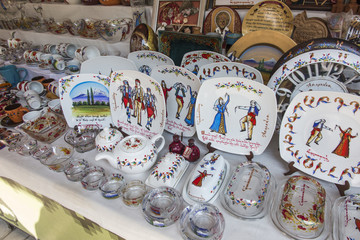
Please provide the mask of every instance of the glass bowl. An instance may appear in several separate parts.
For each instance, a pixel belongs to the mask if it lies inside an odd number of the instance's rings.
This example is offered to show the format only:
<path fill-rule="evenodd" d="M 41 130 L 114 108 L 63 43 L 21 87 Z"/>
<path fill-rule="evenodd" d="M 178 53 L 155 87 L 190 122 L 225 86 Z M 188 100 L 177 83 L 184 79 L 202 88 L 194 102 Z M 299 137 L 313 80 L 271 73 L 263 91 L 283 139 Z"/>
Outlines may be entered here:
<path fill-rule="evenodd" d="M 38 145 L 38 141 L 26 135 L 23 136 L 18 138 L 10 143 L 9 146 L 8 150 L 11 151 L 17 152 L 19 154 L 25 156 L 29 156 L 31 155 L 33 151 L 35 151 Z"/>
<path fill-rule="evenodd" d="M 65 166 L 64 172 L 68 180 L 76 182 L 77 181 L 79 181 L 85 177 L 88 173 L 89 169 L 89 162 L 83 159 L 71 159 L 69 163 Z"/>
<path fill-rule="evenodd" d="M 43 159 L 49 157 L 52 153 L 52 146 L 51 144 L 43 143 L 39 142 L 36 148 L 31 154 L 32 157 L 38 160 Z"/>
<path fill-rule="evenodd" d="M 154 226 L 159 227 L 165 227 L 170 225 L 174 223 L 178 220 L 183 209 L 183 200 L 181 195 L 176 189 L 169 187 L 160 187 L 152 190 L 146 194 L 142 202 L 142 206 L 143 214 L 147 222 Z"/>
<path fill-rule="evenodd" d="M 212 240 L 219 240 L 222 238 L 223 232 L 225 228 L 225 222 L 224 218 L 222 214 L 217 207 L 208 203 L 204 203 L 200 204 L 198 203 L 191 206 L 186 207 L 182 212 L 180 218 L 180 226 L 181 234 L 184 239 L 199 240 L 205 240 L 203 239 Z"/>
<path fill-rule="evenodd" d="M 99 20 L 94 23 L 94 26 L 96 30 L 100 37 L 108 41 L 112 41 L 117 42 L 125 40 L 129 37 L 132 31 L 133 21 L 131 18 L 118 18 L 116 19 L 111 19 Z"/>
<path fill-rule="evenodd" d="M 322 240 L 327 239 L 330 232 L 330 226 L 331 216 L 330 212 L 331 204 L 326 195 L 326 191 L 318 181 L 310 177 L 300 176 L 293 176 L 285 182 L 281 184 L 277 191 L 278 193 L 275 197 L 271 209 L 271 216 L 274 223 L 280 230 L 295 239 L 301 240 L 310 239 Z"/>
<path fill-rule="evenodd" d="M 336 199 L 333 205 L 332 211 L 333 221 L 333 240 L 340 240 L 347 239 L 349 240 L 354 239 L 358 239 L 359 235 L 360 219 L 360 213 L 359 209 L 360 201 L 360 194 L 352 194 L 352 195 L 340 197 Z"/>
<path fill-rule="evenodd" d="M 49 152 L 44 152 L 44 154 L 39 157 L 40 162 L 44 165 L 48 166 L 51 170 L 58 172 L 64 171 L 65 167 L 70 160 L 71 156 L 73 155 L 74 151 L 73 147 L 67 144 L 59 144 L 57 145 L 53 145 L 50 150 Z"/>
<path fill-rule="evenodd" d="M 71 129 L 65 134 L 64 139 L 67 143 L 73 146 L 77 152 L 82 153 L 95 149 L 96 146 L 95 141 L 97 135 L 100 131 L 99 127 L 95 125 L 84 125 L 82 126 L 76 126 L 72 129 Z"/>
<path fill-rule="evenodd" d="M 260 218 L 265 216 L 272 198 L 274 183 L 273 185 L 273 180 L 269 171 L 266 167 L 260 164 L 252 162 L 246 162 L 238 165 L 235 170 L 231 178 L 225 187 L 223 194 L 221 196 L 221 202 L 224 208 L 230 213 L 238 217 L 249 219 Z"/>
<path fill-rule="evenodd" d="M 121 174 L 115 173 L 112 174 L 107 176 L 106 176 L 100 185 L 100 189 L 104 198 L 111 199 L 119 198 L 122 187 L 126 184 L 125 183 L 124 177 Z"/>
<path fill-rule="evenodd" d="M 129 182 L 122 188 L 121 192 L 123 201 L 126 206 L 135 207 L 139 206 L 142 203 L 143 199 L 147 192 L 147 190 L 146 186 L 142 181 L 138 180 L 132 180 L 134 181 Z"/>
<path fill-rule="evenodd" d="M 88 169 L 88 173 L 83 179 L 82 177 L 81 183 L 84 189 L 89 190 L 94 190 L 99 189 L 100 184 L 103 180 L 105 176 L 105 172 L 104 168 L 97 166 L 93 166 Z"/>

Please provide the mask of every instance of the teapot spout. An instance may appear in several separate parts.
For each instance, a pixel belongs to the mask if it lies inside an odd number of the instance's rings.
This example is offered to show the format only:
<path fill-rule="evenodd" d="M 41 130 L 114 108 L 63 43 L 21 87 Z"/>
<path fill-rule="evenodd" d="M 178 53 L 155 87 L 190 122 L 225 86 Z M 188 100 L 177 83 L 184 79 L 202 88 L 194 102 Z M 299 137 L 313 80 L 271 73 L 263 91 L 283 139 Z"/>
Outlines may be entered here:
<path fill-rule="evenodd" d="M 98 161 L 102 159 L 106 159 L 112 167 L 117 168 L 117 163 L 116 159 L 113 154 L 114 153 L 108 152 L 100 152 L 102 153 L 98 153 L 95 157 L 95 160 Z"/>

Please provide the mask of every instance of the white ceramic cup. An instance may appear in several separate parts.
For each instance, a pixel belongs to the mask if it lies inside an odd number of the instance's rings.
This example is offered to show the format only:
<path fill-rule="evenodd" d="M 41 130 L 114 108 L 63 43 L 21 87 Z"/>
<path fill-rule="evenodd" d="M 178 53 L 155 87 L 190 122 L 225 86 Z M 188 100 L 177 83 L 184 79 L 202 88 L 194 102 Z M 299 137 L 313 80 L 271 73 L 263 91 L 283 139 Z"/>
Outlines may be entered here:
<path fill-rule="evenodd" d="M 44 89 L 43 85 L 39 82 L 35 81 L 32 81 L 28 83 L 28 89 L 31 90 L 35 91 L 37 94 L 41 94 L 42 93 Z"/>
<path fill-rule="evenodd" d="M 94 46 L 87 46 L 83 48 L 83 57 L 84 61 L 100 56 L 101 54 L 98 48 Z"/>
<path fill-rule="evenodd" d="M 52 65 L 55 70 L 63 71 L 66 67 L 66 64 L 64 59 L 63 56 L 62 56 L 58 54 L 55 54 L 51 56 L 53 57 L 52 61 Z"/>
<path fill-rule="evenodd" d="M 33 109 L 39 109 L 41 106 L 41 99 L 38 93 L 33 90 L 27 90 L 24 94 L 25 99 L 28 105 Z"/>
<path fill-rule="evenodd" d="M 56 99 L 52 100 L 48 102 L 48 106 L 52 111 L 56 112 L 60 112 L 61 110 L 61 106 L 60 99 Z"/>
<path fill-rule="evenodd" d="M 30 82 L 31 81 L 21 81 L 23 82 L 19 82 L 17 85 L 17 89 L 24 92 L 28 90 L 29 90 L 28 85 Z"/>
<path fill-rule="evenodd" d="M 83 55 L 83 51 L 84 47 L 80 48 L 77 48 L 75 52 L 75 58 L 81 62 L 85 61 L 84 60 Z"/>
<path fill-rule="evenodd" d="M 81 64 L 79 60 L 75 58 L 71 60 L 66 63 L 66 67 L 67 67 L 69 73 L 75 74 L 79 72 L 80 70 L 80 66 Z"/>
<path fill-rule="evenodd" d="M 59 97 L 59 91 L 58 87 L 59 85 L 58 81 L 55 81 L 51 82 L 48 86 L 48 91 L 49 91 Z"/>
<path fill-rule="evenodd" d="M 45 112 L 46 111 L 42 110 L 40 111 L 31 111 L 25 114 L 24 114 L 22 118 L 24 122 L 33 122 L 35 121 L 42 116 Z"/>

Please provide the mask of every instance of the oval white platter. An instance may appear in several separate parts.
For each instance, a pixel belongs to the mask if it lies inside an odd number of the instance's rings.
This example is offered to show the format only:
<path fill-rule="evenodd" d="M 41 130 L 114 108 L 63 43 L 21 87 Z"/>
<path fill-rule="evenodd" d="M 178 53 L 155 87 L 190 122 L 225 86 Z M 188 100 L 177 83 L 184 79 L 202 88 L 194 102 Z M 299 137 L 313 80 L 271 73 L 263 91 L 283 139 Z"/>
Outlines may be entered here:
<path fill-rule="evenodd" d="M 270 88 L 260 83 L 244 78 L 226 77 L 220 78 L 212 78 L 204 82 L 200 88 L 196 104 L 195 120 L 198 139 L 205 143 L 211 143 L 211 146 L 222 151 L 238 154 L 248 154 L 251 152 L 256 155 L 261 154 L 268 145 L 274 133 L 276 120 L 276 101 L 274 93 Z"/>
<path fill-rule="evenodd" d="M 140 50 L 142 51 L 137 51 L 129 53 L 128 55 L 128 59 L 132 60 L 135 64 L 138 70 L 139 71 L 145 74 L 150 75 L 152 71 L 152 69 L 158 66 L 165 65 L 175 65 L 172 59 L 164 54 L 159 52 L 147 50 Z"/>
<path fill-rule="evenodd" d="M 92 74 L 78 74 L 64 77 L 59 80 L 59 94 L 61 104 L 65 118 L 69 127 L 73 127 L 76 125 L 83 125 L 94 124 L 99 126 L 100 128 L 109 127 L 112 122 L 111 116 L 109 96 L 110 77 L 104 75 Z"/>
<path fill-rule="evenodd" d="M 171 133 L 182 135 L 185 137 L 190 137 L 194 135 L 196 131 L 195 128 L 195 104 L 198 92 L 201 84 L 197 76 L 192 73 L 187 69 L 180 67 L 168 65 L 160 66 L 153 69 L 151 76 L 158 81 L 162 88 L 165 98 L 167 113 L 167 117 L 165 129 Z"/>
<path fill-rule="evenodd" d="M 166 109 L 164 96 L 160 85 L 156 80 L 145 74 L 131 70 L 124 70 L 112 72 L 110 86 L 110 107 L 112 120 L 116 127 L 121 127 L 124 132 L 130 135 L 135 134 L 139 134 L 150 138 L 158 134 L 162 134 L 165 126 L 166 114 Z M 128 88 L 124 86 L 128 84 Z"/>
<path fill-rule="evenodd" d="M 195 74 L 197 74 L 199 70 L 199 68 L 203 65 L 216 62 L 231 62 L 231 60 L 227 57 L 219 53 L 211 51 L 205 50 L 200 50 L 196 51 L 192 51 L 185 54 L 184 55 L 182 59 L 181 64 L 180 66 L 189 70 Z"/>
<path fill-rule="evenodd" d="M 339 184 L 344 184 L 346 180 L 353 186 L 360 187 L 360 159 L 359 161 L 360 150 L 359 146 L 360 142 L 360 113 L 359 109 L 360 103 L 360 97 L 347 93 L 323 91 L 312 91 L 310 92 L 303 92 L 296 95 L 285 112 L 281 125 L 279 139 L 279 145 L 281 157 L 287 162 L 295 162 L 294 167 L 310 175 L 323 180 Z"/>
<path fill-rule="evenodd" d="M 210 78 L 219 77 L 241 77 L 256 81 L 260 83 L 263 83 L 263 79 L 261 73 L 256 69 L 248 65 L 236 62 L 218 62 L 216 63 L 211 63 L 204 65 L 200 67 L 198 72 L 197 75 L 200 81 L 202 82 Z"/>

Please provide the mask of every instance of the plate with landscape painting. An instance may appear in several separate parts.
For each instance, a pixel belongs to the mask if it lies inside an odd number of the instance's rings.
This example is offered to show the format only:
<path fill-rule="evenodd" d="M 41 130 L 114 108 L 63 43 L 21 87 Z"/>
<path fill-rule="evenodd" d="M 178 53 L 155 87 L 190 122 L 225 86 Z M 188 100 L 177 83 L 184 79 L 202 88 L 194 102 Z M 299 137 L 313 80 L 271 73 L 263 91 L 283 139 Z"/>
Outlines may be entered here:
<path fill-rule="evenodd" d="M 110 86 L 110 105 L 112 121 L 116 127 L 121 127 L 124 132 L 130 135 L 139 134 L 151 138 L 156 135 L 162 134 L 165 127 L 166 113 L 165 99 L 160 84 L 153 78 L 140 72 L 131 70 L 124 70 L 112 72 Z"/>
<path fill-rule="evenodd" d="M 287 162 L 294 162 L 294 167 L 314 177 L 330 182 L 342 185 L 347 181 L 353 186 L 360 187 L 360 159 L 359 161 L 360 150 L 358 146 L 360 145 L 360 113 L 359 109 L 360 103 L 360 97 L 348 93 L 324 91 L 313 91 L 309 92 L 301 92 L 294 97 L 287 109 L 282 120 L 279 137 L 280 156 Z"/>
<path fill-rule="evenodd" d="M 245 78 L 233 77 L 223 77 L 221 78 L 212 78 L 205 81 L 200 88 L 196 104 L 195 121 L 198 139 L 204 143 L 211 143 L 211 147 L 227 152 L 246 155 L 251 152 L 256 155 L 261 154 L 267 147 L 274 133 L 276 121 L 276 100 L 273 91 L 263 84 Z"/>
<path fill-rule="evenodd" d="M 185 68 L 168 65 L 160 66 L 153 69 L 151 76 L 159 82 L 163 91 L 167 108 L 167 118 L 165 128 L 165 130 L 175 134 L 182 135 L 185 137 L 190 137 L 194 135 L 196 131 L 194 122 L 195 118 L 195 104 L 201 83 L 197 76 Z"/>
<path fill-rule="evenodd" d="M 201 66 L 199 70 L 197 75 L 200 81 L 202 82 L 210 78 L 221 77 L 240 77 L 245 78 L 256 81 L 260 83 L 263 83 L 263 81 L 261 73 L 256 69 L 255 68 L 248 65 L 236 62 L 218 62 L 216 63 L 212 63 L 204 65 Z"/>
<path fill-rule="evenodd" d="M 138 51 L 129 53 L 128 58 L 134 62 L 136 66 L 139 71 L 140 72 L 144 73 L 150 76 L 152 69 L 158 66 L 165 65 L 175 65 L 173 60 L 164 54 L 159 52 L 152 51 L 146 50 L 141 50 L 143 51 Z"/>
<path fill-rule="evenodd" d="M 283 54 L 296 45 L 296 43 L 289 37 L 279 32 L 270 30 L 262 30 L 260 31 L 250 32 L 236 41 L 228 51 L 227 56 L 234 62 L 239 62 L 248 65 L 257 69 L 261 72 L 265 86 L 268 82 L 273 68 L 277 61 Z"/>
<path fill-rule="evenodd" d="M 199 68 L 203 65 L 216 62 L 231 62 L 231 60 L 227 57 L 219 53 L 211 51 L 204 50 L 201 50 L 197 51 L 192 51 L 185 54 L 184 55 L 182 59 L 181 64 L 180 66 L 189 70 L 195 74 L 197 74 L 199 70 Z"/>
<path fill-rule="evenodd" d="M 100 128 L 108 127 L 112 123 L 111 118 L 111 114 L 109 104 L 109 93 L 110 79 L 108 76 L 95 74 L 78 74 L 69 76 L 59 79 L 60 96 L 60 100 L 64 115 L 68 125 L 71 127 L 78 125 L 97 124 Z"/>

